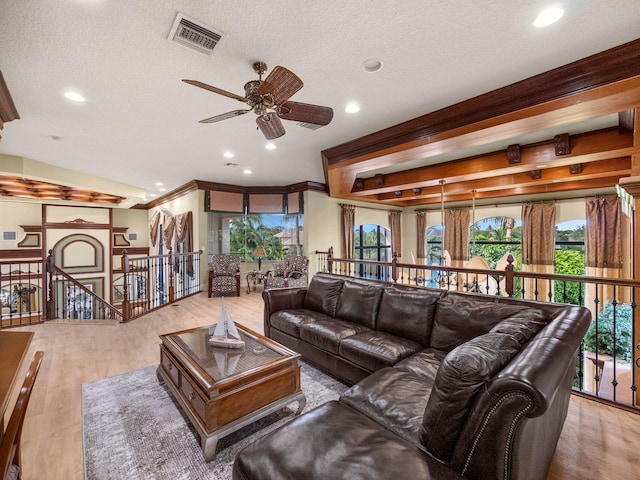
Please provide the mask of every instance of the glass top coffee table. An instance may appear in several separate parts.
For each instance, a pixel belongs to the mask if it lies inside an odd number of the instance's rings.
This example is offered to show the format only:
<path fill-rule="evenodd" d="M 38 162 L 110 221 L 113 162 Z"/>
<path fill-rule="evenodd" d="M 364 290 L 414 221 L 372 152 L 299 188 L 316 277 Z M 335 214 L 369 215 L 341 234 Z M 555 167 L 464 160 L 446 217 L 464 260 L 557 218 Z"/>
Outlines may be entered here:
<path fill-rule="evenodd" d="M 262 335 L 236 324 L 245 345 L 243 349 L 232 349 L 212 346 L 208 341 L 216 325 L 197 328 L 161 335 L 160 355 L 161 361 L 157 371 L 159 379 L 167 385 L 200 436 L 205 461 L 214 460 L 217 440 L 293 402 L 298 402 L 297 414 L 301 413 L 307 403 L 300 384 L 300 355 Z"/>

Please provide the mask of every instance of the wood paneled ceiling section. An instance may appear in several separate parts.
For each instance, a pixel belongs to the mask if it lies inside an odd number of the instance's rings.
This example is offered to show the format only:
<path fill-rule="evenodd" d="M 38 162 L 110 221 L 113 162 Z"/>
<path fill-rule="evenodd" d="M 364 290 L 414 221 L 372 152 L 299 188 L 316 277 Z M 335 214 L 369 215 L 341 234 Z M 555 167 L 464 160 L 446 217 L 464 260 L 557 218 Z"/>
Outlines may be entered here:
<path fill-rule="evenodd" d="M 16 197 L 40 200 L 64 200 L 78 202 L 119 204 L 126 198 L 120 196 L 98 192 L 40 181 L 16 176 L 0 175 L 0 196 Z"/>
<path fill-rule="evenodd" d="M 331 196 L 341 198 L 399 206 L 440 204 L 442 187 L 445 201 L 469 202 L 475 189 L 475 199 L 488 199 L 573 192 L 614 187 L 622 177 L 640 174 L 640 39 L 389 128 L 322 151 L 324 171 Z M 567 136 L 562 130 L 569 125 L 617 113 L 618 127 Z M 437 163 L 437 156 L 472 147 L 479 147 L 499 142 L 509 146 L 504 150 Z M 559 130 L 553 139 L 529 145 L 519 145 L 518 137 L 550 129 Z M 425 166 L 389 173 L 375 173 L 382 169 L 423 158 Z"/>

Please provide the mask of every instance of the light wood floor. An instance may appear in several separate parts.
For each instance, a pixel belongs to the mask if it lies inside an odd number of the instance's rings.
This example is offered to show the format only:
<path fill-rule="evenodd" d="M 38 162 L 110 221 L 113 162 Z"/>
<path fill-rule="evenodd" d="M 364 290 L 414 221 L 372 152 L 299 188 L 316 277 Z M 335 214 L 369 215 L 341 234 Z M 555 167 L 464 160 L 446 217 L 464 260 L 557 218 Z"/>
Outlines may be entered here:
<path fill-rule="evenodd" d="M 126 324 L 113 323 L 106 325 L 51 323 L 14 329 L 35 332 L 29 355 L 29 362 L 36 350 L 45 350 L 44 359 L 29 406 L 23 432 L 23 480 L 83 480 L 81 385 L 98 379 L 157 364 L 159 360 L 159 334 L 215 323 L 221 306 L 220 298 L 209 299 L 202 293 Z M 552 480 L 621 479 L 640 479 L 640 416 L 573 396 L 569 408 L 569 412 L 548 479 Z M 262 333 L 262 300 L 258 291 L 247 296 L 243 290 L 242 297 L 225 299 L 235 321 Z"/>

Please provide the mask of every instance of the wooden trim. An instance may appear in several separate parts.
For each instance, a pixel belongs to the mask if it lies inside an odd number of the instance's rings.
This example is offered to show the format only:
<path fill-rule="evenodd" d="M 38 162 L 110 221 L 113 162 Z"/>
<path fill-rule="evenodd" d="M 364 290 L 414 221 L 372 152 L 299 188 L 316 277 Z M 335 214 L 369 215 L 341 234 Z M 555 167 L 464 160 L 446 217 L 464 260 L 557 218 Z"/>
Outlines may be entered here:
<path fill-rule="evenodd" d="M 10 259 L 33 258 L 43 258 L 41 248 L 23 248 L 21 249 L 6 249 L 0 250 L 0 257 L 4 259 Z"/>
<path fill-rule="evenodd" d="M 1 71 L 0 72 L 0 129 L 2 129 L 4 123 L 18 119 L 20 119 L 19 115 Z"/>
<path fill-rule="evenodd" d="M 128 255 L 140 255 L 149 256 L 149 247 L 123 247 L 125 248 L 118 247 L 114 247 L 113 252 L 113 256 L 121 256 L 125 254 L 125 250 Z"/>
<path fill-rule="evenodd" d="M 28 233 L 40 233 L 44 230 L 43 229 L 42 225 L 19 225 L 23 230 L 24 231 Z"/>
<path fill-rule="evenodd" d="M 123 234 L 127 232 L 129 228 L 130 227 L 115 227 L 114 225 L 113 230 L 113 232 L 116 233 L 123 233 Z"/>
<path fill-rule="evenodd" d="M 110 224 L 82 223 L 77 223 L 74 221 L 71 222 L 66 222 L 46 223 L 42 226 L 48 229 L 68 229 L 72 230 L 91 229 L 110 230 Z"/>
<path fill-rule="evenodd" d="M 25 237 L 16 246 L 24 248 L 35 247 L 41 247 L 41 233 L 26 233 Z M 35 242 L 32 240 L 35 239 Z"/>

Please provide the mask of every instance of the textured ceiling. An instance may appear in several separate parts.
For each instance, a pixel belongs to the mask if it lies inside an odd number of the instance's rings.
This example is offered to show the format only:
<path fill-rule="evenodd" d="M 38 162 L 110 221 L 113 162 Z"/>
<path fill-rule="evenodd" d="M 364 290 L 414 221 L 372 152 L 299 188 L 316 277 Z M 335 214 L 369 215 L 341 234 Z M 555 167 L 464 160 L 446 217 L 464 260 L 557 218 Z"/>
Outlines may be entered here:
<path fill-rule="evenodd" d="M 0 154 L 26 158 L 128 185 L 159 196 L 157 181 L 169 191 L 194 179 L 240 185 L 286 185 L 303 181 L 325 182 L 319 151 L 534 75 L 636 38 L 640 15 L 640 0 L 565 1 L 566 16 L 545 30 L 532 27 L 533 18 L 547 2 L 495 0 L 482 2 L 368 1 L 185 1 L 34 0 L 27 2 L 3 2 L 0 18 L 1 69 L 21 119 L 4 124 Z M 335 112 L 333 123 L 314 132 L 285 121 L 286 135 L 275 141 L 277 149 L 269 152 L 251 114 L 212 124 L 198 124 L 198 120 L 241 107 L 237 101 L 181 83 L 182 78 L 197 79 L 242 96 L 244 82 L 257 78 L 250 65 L 257 60 L 287 67 L 301 77 L 305 85 L 291 100 L 330 106 Z M 178 11 L 226 34 L 212 57 L 205 56 L 166 40 Z M 360 65 L 371 57 L 385 62 L 382 71 L 365 73 Z M 88 100 L 82 104 L 71 103 L 62 96 L 68 88 L 81 92 Z M 345 114 L 344 105 L 353 100 L 362 104 L 360 114 Z M 232 160 L 222 157 L 227 149 L 236 153 Z M 251 175 L 242 174 L 245 167 L 253 170 Z M 85 183 L 73 187 L 94 188 Z M 229 160 L 239 167 L 224 166 Z M 417 158 L 410 167 L 421 164 Z"/>

